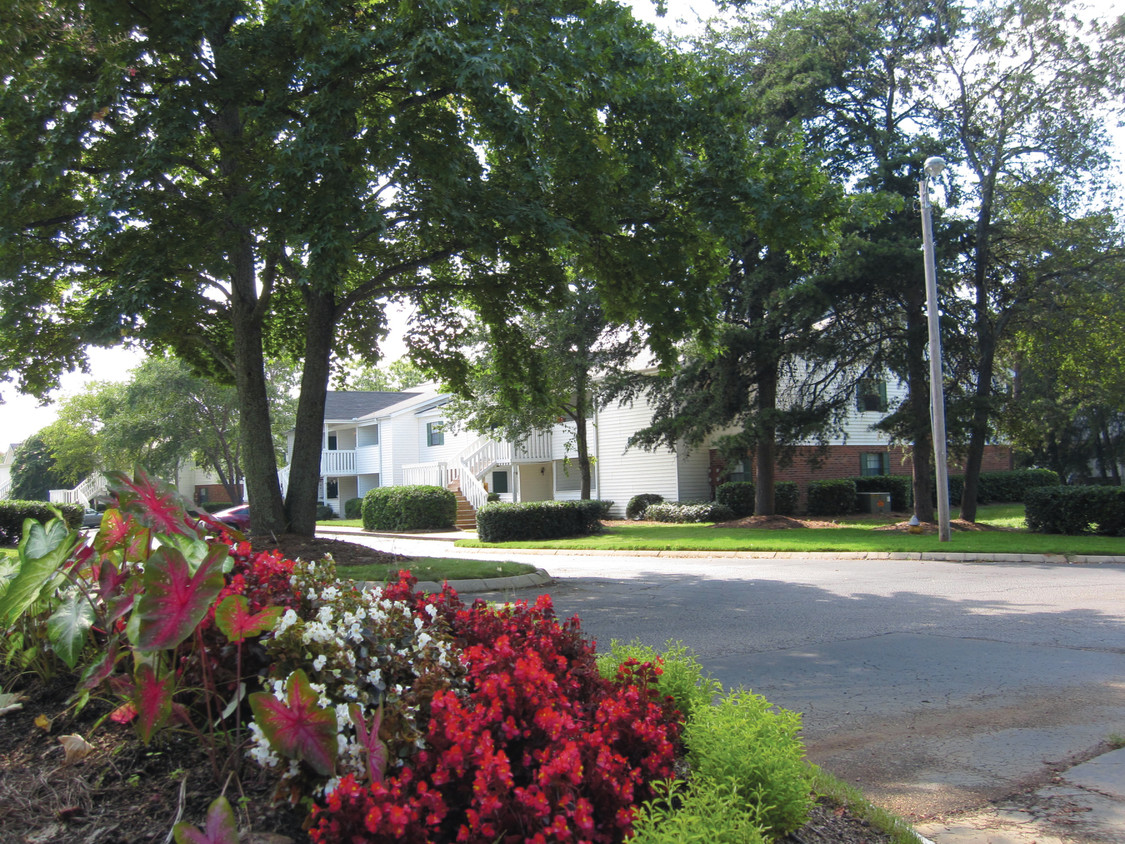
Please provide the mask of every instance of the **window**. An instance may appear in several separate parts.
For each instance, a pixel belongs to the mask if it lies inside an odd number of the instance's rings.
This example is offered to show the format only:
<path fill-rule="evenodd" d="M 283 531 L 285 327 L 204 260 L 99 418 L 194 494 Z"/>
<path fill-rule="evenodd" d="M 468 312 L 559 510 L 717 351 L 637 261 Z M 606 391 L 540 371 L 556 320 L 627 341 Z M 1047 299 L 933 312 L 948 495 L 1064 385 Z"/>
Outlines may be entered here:
<path fill-rule="evenodd" d="M 880 379 L 864 378 L 857 383 L 857 409 L 861 412 L 885 412 L 887 408 L 886 382 Z"/>
<path fill-rule="evenodd" d="M 444 445 L 444 423 L 440 421 L 436 422 L 427 423 L 427 446 L 439 446 Z"/>
<path fill-rule="evenodd" d="M 336 433 L 329 433 L 327 436 L 327 450 L 333 451 L 338 450 L 338 438 Z"/>
<path fill-rule="evenodd" d="M 337 478 L 328 478 L 326 481 L 326 499 L 335 499 L 339 498 L 339 487 Z"/>
<path fill-rule="evenodd" d="M 861 453 L 860 458 L 860 476 L 867 477 L 886 475 L 890 473 L 889 459 L 889 455 L 883 451 L 879 453 Z"/>
<path fill-rule="evenodd" d="M 509 493 L 509 476 L 507 471 L 501 471 L 500 470 L 492 472 L 491 492 L 498 493 Z"/>
<path fill-rule="evenodd" d="M 725 479 L 729 482 L 741 482 L 753 480 L 753 472 L 750 458 L 746 457 L 735 463 L 731 464 L 729 473 Z"/>

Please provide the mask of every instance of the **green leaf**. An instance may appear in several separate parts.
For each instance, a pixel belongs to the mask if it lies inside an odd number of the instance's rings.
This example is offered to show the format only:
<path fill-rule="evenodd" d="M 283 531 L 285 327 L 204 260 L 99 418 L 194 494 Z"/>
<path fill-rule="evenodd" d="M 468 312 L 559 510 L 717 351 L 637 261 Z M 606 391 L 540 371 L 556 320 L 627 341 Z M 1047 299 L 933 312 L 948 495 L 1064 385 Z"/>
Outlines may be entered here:
<path fill-rule="evenodd" d="M 148 561 L 142 579 L 143 590 L 137 600 L 126 629 L 129 639 L 139 650 L 150 651 L 172 648 L 190 636 L 214 602 L 224 585 L 224 579 L 216 563 L 221 558 L 219 553 L 211 553 L 193 574 L 184 556 L 174 549 L 166 547 L 156 550 Z"/>
<path fill-rule="evenodd" d="M 317 695 L 311 687 L 304 671 L 299 669 L 291 674 L 286 685 L 286 701 L 279 701 L 272 693 L 261 692 L 250 695 L 250 704 L 258 725 L 274 749 L 284 756 L 307 762 L 318 773 L 327 777 L 333 773 L 337 752 L 337 724 L 334 710 L 318 706 Z"/>
<path fill-rule="evenodd" d="M 46 592 L 53 588 L 60 578 L 59 570 L 81 539 L 77 531 L 71 531 L 61 519 L 52 519 L 45 527 L 29 519 L 24 524 L 24 536 L 19 546 L 20 570 L 0 599 L 0 620 L 12 623 Z"/>
<path fill-rule="evenodd" d="M 69 668 L 74 668 L 88 639 L 88 633 L 95 620 L 94 610 L 86 596 L 78 590 L 72 590 L 62 604 L 48 620 L 47 625 L 48 638 L 55 651 Z"/>

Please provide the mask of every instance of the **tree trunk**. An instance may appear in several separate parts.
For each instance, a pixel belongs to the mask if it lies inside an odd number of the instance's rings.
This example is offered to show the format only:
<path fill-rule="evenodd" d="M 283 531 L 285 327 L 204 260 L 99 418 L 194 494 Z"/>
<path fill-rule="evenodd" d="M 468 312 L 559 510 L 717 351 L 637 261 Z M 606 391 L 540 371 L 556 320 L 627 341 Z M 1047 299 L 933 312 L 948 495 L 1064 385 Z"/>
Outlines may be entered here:
<path fill-rule="evenodd" d="M 928 325 L 922 309 L 924 290 L 921 285 L 911 285 L 907 292 L 906 314 L 908 407 L 912 445 L 911 461 L 914 514 L 920 522 L 935 522 L 935 509 L 932 491 L 933 477 L 931 466 L 933 447 L 930 413 L 930 393 L 928 369 L 924 354 L 928 341 Z"/>
<path fill-rule="evenodd" d="M 986 318 L 977 326 L 979 359 L 968 450 L 966 459 L 960 516 L 964 521 L 975 522 L 977 514 L 977 501 L 980 473 L 982 468 L 984 451 L 989 432 L 990 409 L 992 396 L 991 391 L 995 354 L 995 340 L 989 323 Z"/>
<path fill-rule="evenodd" d="M 777 453 L 776 446 L 777 441 L 775 415 L 779 375 L 779 366 L 777 361 L 773 361 L 759 369 L 757 385 L 757 410 L 759 434 L 755 446 L 755 515 L 775 515 L 775 469 Z"/>
<path fill-rule="evenodd" d="M 231 307 L 235 376 L 241 415 L 240 437 L 247 496 L 251 504 L 252 532 L 280 534 L 285 532 L 286 520 L 281 496 L 271 430 L 270 410 L 266 386 L 261 317 L 257 307 L 258 302 L 252 243 L 248 231 L 240 236 L 236 254 L 232 256 L 233 269 Z"/>
<path fill-rule="evenodd" d="M 305 294 L 306 315 L 305 356 L 302 369 L 301 386 L 295 422 L 295 430 L 285 508 L 292 533 L 304 536 L 313 536 L 316 528 L 316 510 L 319 500 L 325 407 L 329 376 L 330 357 L 337 320 L 337 311 L 332 294 L 310 289 Z"/>

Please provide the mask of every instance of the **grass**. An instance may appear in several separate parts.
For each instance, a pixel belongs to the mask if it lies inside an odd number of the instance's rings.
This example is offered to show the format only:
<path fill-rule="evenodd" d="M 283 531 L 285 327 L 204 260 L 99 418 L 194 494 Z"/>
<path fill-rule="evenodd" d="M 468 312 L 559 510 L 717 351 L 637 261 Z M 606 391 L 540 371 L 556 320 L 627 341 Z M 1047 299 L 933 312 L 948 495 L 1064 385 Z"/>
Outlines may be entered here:
<path fill-rule="evenodd" d="M 813 791 L 816 795 L 826 797 L 834 804 L 846 807 L 854 816 L 864 819 L 874 828 L 892 837 L 896 844 L 918 844 L 919 839 L 908 824 L 896 816 L 869 802 L 858 789 L 840 780 L 812 764 L 813 782 Z"/>
<path fill-rule="evenodd" d="M 983 524 L 1008 529 L 1000 531 L 954 531 L 950 542 L 942 543 L 936 535 L 915 535 L 892 531 L 877 531 L 872 529 L 894 520 L 853 517 L 838 519 L 839 528 L 801 528 L 778 530 L 735 528 L 717 528 L 711 525 L 681 525 L 646 522 L 612 527 L 600 535 L 559 540 L 486 544 L 472 539 L 459 540 L 456 544 L 463 547 L 544 548 L 570 550 L 639 551 L 643 550 L 718 551 L 774 551 L 790 553 L 821 552 L 884 552 L 889 553 L 934 552 L 995 554 L 1040 554 L 1106 556 L 1125 556 L 1125 538 L 1098 536 L 1070 536 L 1029 533 L 1023 526 L 1023 506 L 1019 504 L 982 506 L 978 521 Z"/>
<path fill-rule="evenodd" d="M 440 583 L 447 580 L 482 579 L 514 576 L 535 572 L 536 566 L 521 563 L 447 558 L 412 558 L 408 568 L 419 581 L 432 581 Z M 338 576 L 358 581 L 379 582 L 396 579 L 399 570 L 403 568 L 403 564 L 391 565 L 375 565 L 337 566 Z"/>

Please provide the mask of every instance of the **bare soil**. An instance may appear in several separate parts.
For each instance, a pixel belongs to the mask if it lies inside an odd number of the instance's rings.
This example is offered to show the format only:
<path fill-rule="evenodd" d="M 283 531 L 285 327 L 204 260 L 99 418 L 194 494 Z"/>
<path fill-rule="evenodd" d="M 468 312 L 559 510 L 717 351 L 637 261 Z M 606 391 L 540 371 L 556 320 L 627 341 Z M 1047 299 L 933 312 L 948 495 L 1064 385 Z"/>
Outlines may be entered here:
<path fill-rule="evenodd" d="M 202 827 L 208 804 L 224 791 L 238 815 L 243 844 L 307 844 L 303 811 L 273 802 L 273 783 L 250 764 L 245 765 L 240 778 L 216 776 L 211 761 L 196 736 L 174 732 L 143 746 L 129 726 L 115 724 L 107 718 L 114 705 L 110 701 L 94 699 L 78 712 L 68 702 L 77 684 L 74 675 L 59 675 L 46 683 L 29 674 L 21 675 L 0 671 L 0 688 L 23 695 L 22 708 L 0 715 L 0 828 L 4 844 L 170 844 L 173 824 L 184 819 Z M 844 808 L 820 800 L 814 807 L 807 824 L 784 840 L 794 844 L 886 844 L 892 840 Z M 314 559 L 330 553 L 338 564 L 397 563 L 408 569 L 410 558 L 385 553 L 348 541 L 284 535 L 275 539 L 255 537 L 255 548 L 279 547 L 288 556 Z M 93 746 L 83 759 L 67 763 L 60 737 L 79 734 Z"/>

